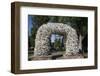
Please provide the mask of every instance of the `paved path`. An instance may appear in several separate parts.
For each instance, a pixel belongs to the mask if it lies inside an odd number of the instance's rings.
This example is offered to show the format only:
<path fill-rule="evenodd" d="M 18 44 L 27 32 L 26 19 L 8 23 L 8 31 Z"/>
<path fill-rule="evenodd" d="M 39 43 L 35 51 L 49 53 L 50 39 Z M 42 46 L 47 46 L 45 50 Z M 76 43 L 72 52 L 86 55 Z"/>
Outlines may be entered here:
<path fill-rule="evenodd" d="M 34 55 L 29 56 L 29 59 L 33 60 L 52 60 L 65 59 L 77 59 L 84 58 L 82 54 L 73 55 L 67 56 L 63 56 L 65 52 L 55 52 L 50 55 L 43 57 L 40 56 L 39 59 L 38 58 L 33 56 Z"/>

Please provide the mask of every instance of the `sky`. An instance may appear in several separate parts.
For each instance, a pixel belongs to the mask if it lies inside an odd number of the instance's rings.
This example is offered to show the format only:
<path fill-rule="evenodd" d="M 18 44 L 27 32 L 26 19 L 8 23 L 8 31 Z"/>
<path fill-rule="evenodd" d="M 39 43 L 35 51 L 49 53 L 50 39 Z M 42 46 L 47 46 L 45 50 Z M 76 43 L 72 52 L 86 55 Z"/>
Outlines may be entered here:
<path fill-rule="evenodd" d="M 31 34 L 31 29 L 33 25 L 32 24 L 32 16 L 30 15 L 28 15 L 28 27 L 29 37 Z"/>
<path fill-rule="evenodd" d="M 54 43 L 56 39 L 61 39 L 61 42 L 63 37 L 62 35 L 55 34 L 51 34 L 51 42 Z"/>

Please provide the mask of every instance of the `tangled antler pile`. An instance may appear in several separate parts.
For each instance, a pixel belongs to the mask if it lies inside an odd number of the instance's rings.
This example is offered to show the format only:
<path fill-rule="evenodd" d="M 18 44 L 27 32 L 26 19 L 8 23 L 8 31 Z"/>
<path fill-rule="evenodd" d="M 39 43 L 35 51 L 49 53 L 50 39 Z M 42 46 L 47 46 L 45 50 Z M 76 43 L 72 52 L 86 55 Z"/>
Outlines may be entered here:
<path fill-rule="evenodd" d="M 49 38 L 52 33 L 65 34 L 66 36 L 66 51 L 65 55 L 69 55 L 73 53 L 73 54 L 77 54 L 79 50 L 78 41 L 78 37 L 75 29 L 74 29 L 70 26 L 66 25 L 68 24 L 58 23 L 46 23 L 48 24 L 43 24 L 38 30 L 36 36 L 35 43 L 34 56 L 47 56 L 49 54 L 50 50 L 50 45 Z"/>

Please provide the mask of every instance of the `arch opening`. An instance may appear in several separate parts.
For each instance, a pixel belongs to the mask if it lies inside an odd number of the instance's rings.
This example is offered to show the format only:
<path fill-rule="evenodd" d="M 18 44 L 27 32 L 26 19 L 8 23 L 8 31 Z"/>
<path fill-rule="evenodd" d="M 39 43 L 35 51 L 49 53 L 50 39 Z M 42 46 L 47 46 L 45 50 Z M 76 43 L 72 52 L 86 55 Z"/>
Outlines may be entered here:
<path fill-rule="evenodd" d="M 66 51 L 65 50 L 65 44 L 66 46 L 65 42 L 65 38 L 63 34 L 56 33 L 52 33 L 50 36 L 50 41 L 49 39 L 50 47 L 50 51 L 49 49 L 50 53 L 50 54 L 55 53 L 57 53 L 58 51 L 58 53 Z"/>

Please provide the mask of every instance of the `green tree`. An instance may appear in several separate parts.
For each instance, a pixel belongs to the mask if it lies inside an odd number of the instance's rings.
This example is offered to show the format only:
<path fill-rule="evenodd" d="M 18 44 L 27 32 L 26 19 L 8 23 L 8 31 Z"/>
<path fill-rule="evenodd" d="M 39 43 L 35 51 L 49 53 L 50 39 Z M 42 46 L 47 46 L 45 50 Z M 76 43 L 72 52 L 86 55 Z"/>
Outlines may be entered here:
<path fill-rule="evenodd" d="M 30 46 L 34 47 L 35 45 L 35 41 L 36 33 L 39 27 L 44 24 L 49 22 L 53 22 L 60 23 L 68 24 L 72 27 L 76 29 L 78 36 L 78 37 L 83 36 L 84 37 L 87 33 L 88 29 L 87 25 L 88 21 L 86 17 L 69 17 L 65 16 L 67 17 L 63 16 L 48 16 L 38 15 L 33 15 L 32 18 L 33 23 L 32 21 L 33 26 L 31 30 L 31 35 L 29 39 L 30 43 L 29 41 Z M 56 46 L 60 45 L 58 44 L 57 43 L 60 43 L 58 42 L 60 41 L 56 42 L 56 45 Z"/>

